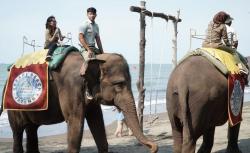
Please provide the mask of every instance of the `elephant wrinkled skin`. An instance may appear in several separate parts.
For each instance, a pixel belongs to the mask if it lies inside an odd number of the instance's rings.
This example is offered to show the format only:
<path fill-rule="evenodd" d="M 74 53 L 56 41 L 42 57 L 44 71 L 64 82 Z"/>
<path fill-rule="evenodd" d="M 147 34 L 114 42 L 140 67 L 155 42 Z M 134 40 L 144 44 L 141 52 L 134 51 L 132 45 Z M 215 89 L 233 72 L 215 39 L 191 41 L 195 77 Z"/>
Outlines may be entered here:
<path fill-rule="evenodd" d="M 228 91 L 227 78 L 220 72 L 206 58 L 199 56 L 193 56 L 188 58 L 178 65 L 173 71 L 168 82 L 167 93 L 167 110 L 171 124 L 174 143 L 173 149 L 175 153 L 194 153 L 197 139 L 201 136 L 203 136 L 203 143 L 197 153 L 210 153 L 213 145 L 214 138 L 215 126 L 223 125 L 228 120 L 227 109 Z M 240 124 L 237 124 L 236 126 L 228 128 L 228 140 L 227 153 L 240 153 L 237 142 Z"/>
<path fill-rule="evenodd" d="M 108 153 L 108 144 L 105 132 L 102 110 L 100 104 L 111 105 L 115 105 L 124 113 L 128 126 L 130 127 L 138 141 L 148 147 L 152 153 L 156 153 L 158 149 L 157 145 L 151 141 L 147 139 L 141 131 L 139 126 L 134 99 L 131 88 L 131 79 L 128 65 L 125 59 L 121 55 L 115 54 L 102 54 L 97 56 L 97 60 L 90 61 L 84 77 L 80 76 L 79 72 L 83 62 L 81 55 L 77 52 L 71 52 L 66 58 L 62 64 L 61 67 L 51 73 L 53 80 L 49 82 L 49 105 L 48 110 L 34 112 L 30 111 L 8 111 L 9 122 L 13 132 L 13 137 L 14 141 L 13 148 L 13 153 L 24 153 L 22 142 L 24 129 L 26 131 L 27 137 L 27 153 L 39 153 L 38 143 L 37 130 L 41 125 L 53 124 L 65 121 L 67 122 L 68 130 L 67 140 L 68 142 L 68 153 L 75 153 L 79 152 L 83 133 L 84 119 L 86 119 L 97 146 L 99 153 Z M 88 87 L 94 96 L 94 100 L 90 101 L 85 98 L 85 81 L 88 81 Z"/>

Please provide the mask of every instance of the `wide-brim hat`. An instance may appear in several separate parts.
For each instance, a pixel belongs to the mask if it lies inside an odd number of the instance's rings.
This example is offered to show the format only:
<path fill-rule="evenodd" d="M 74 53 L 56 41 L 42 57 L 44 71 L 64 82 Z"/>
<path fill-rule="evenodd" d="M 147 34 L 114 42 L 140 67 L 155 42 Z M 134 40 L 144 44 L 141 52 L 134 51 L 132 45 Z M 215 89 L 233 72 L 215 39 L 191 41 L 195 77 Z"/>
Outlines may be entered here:
<path fill-rule="evenodd" d="M 228 16 L 228 17 L 225 22 L 225 23 L 229 23 L 234 20 L 231 16 Z"/>

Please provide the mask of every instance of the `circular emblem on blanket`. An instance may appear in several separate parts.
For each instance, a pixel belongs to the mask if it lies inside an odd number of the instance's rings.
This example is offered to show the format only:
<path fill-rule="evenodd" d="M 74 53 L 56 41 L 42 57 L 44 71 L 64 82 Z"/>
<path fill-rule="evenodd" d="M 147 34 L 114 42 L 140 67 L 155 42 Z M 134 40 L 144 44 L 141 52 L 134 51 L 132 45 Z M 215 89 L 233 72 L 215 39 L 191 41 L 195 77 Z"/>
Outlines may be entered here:
<path fill-rule="evenodd" d="M 38 75 L 32 72 L 23 72 L 16 77 L 13 83 L 12 94 L 13 97 L 16 103 L 23 105 L 28 105 L 34 103 L 40 96 L 42 92 L 42 84 L 41 80 Z"/>
<path fill-rule="evenodd" d="M 231 110 L 234 116 L 238 116 L 241 110 L 242 101 L 243 95 L 243 91 L 241 87 L 240 81 L 239 80 L 235 80 L 234 82 L 234 86 L 230 101 Z"/>

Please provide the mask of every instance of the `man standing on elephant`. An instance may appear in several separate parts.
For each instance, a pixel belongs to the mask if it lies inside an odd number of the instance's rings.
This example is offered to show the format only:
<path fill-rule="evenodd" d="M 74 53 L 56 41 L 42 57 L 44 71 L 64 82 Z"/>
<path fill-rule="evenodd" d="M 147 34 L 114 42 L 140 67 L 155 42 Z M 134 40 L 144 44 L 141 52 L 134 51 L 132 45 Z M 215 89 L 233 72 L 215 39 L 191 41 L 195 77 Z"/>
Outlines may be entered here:
<path fill-rule="evenodd" d="M 96 25 L 95 19 L 97 15 L 96 13 L 96 9 L 92 7 L 91 7 L 87 9 L 87 14 L 88 20 L 80 27 L 79 34 L 79 38 L 80 44 L 82 48 L 85 60 L 88 58 L 90 58 L 94 57 L 95 54 L 102 54 L 103 52 L 102 44 L 101 41 L 99 33 L 99 28 L 97 23 Z M 95 47 L 95 41 L 96 41 L 98 48 Z"/>
<path fill-rule="evenodd" d="M 102 44 L 101 41 L 99 33 L 99 28 L 95 21 L 96 15 L 97 17 L 96 10 L 94 7 L 91 7 L 87 9 L 87 14 L 88 20 L 80 27 L 79 32 L 79 39 L 83 56 L 85 61 L 82 66 L 80 70 L 80 74 L 81 76 L 85 75 L 85 72 L 88 66 L 88 61 L 94 58 L 96 54 L 102 54 L 103 52 Z M 89 100 L 93 99 L 93 97 L 86 82 L 86 96 Z M 97 44 L 98 48 L 95 47 L 95 41 Z"/>

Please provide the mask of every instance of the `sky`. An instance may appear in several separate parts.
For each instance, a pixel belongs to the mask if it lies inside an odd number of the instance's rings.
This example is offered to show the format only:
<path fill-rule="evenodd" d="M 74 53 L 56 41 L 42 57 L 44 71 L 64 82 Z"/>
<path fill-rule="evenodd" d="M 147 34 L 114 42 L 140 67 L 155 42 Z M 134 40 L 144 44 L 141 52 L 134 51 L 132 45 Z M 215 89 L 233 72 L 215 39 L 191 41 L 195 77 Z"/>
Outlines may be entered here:
<path fill-rule="evenodd" d="M 139 63 L 139 42 L 140 38 L 139 27 L 139 14 L 129 11 L 130 6 L 140 6 L 140 0 L 49 0 L 36 1 L 31 0 L 1 0 L 0 13 L 0 17 L 1 21 L 0 26 L 0 50 L 1 54 L 0 59 L 0 63 L 12 63 L 23 54 L 33 52 L 33 48 L 25 44 L 23 51 L 23 36 L 25 36 L 30 43 L 33 39 L 38 46 L 43 46 L 44 42 L 45 24 L 47 17 L 51 15 L 55 16 L 59 27 L 64 35 L 70 32 L 72 36 L 73 45 L 78 47 L 78 34 L 79 28 L 87 18 L 85 10 L 89 7 L 95 7 L 97 10 L 97 15 L 96 22 L 99 26 L 102 43 L 105 52 L 122 54 L 127 60 L 129 64 L 135 64 Z M 249 41 L 250 13 L 250 0 L 242 0 L 238 1 L 234 0 L 182 0 L 146 0 L 146 8 L 150 11 L 168 14 L 176 16 L 179 9 L 180 11 L 180 17 L 183 21 L 178 24 L 178 37 L 177 41 L 178 45 L 177 59 L 179 60 L 190 50 L 190 29 L 195 29 L 198 34 L 204 34 L 208 24 L 214 15 L 219 11 L 224 11 L 230 14 L 234 19 L 232 26 L 236 29 L 238 35 L 239 43 L 238 50 L 245 56 L 249 56 L 250 52 L 248 46 Z M 171 63 L 173 53 L 172 49 L 173 29 L 173 23 L 157 18 L 146 17 L 146 63 Z M 201 47 L 202 40 L 192 39 L 191 49 Z M 36 50 L 41 50 L 43 47 L 37 47 Z"/>

